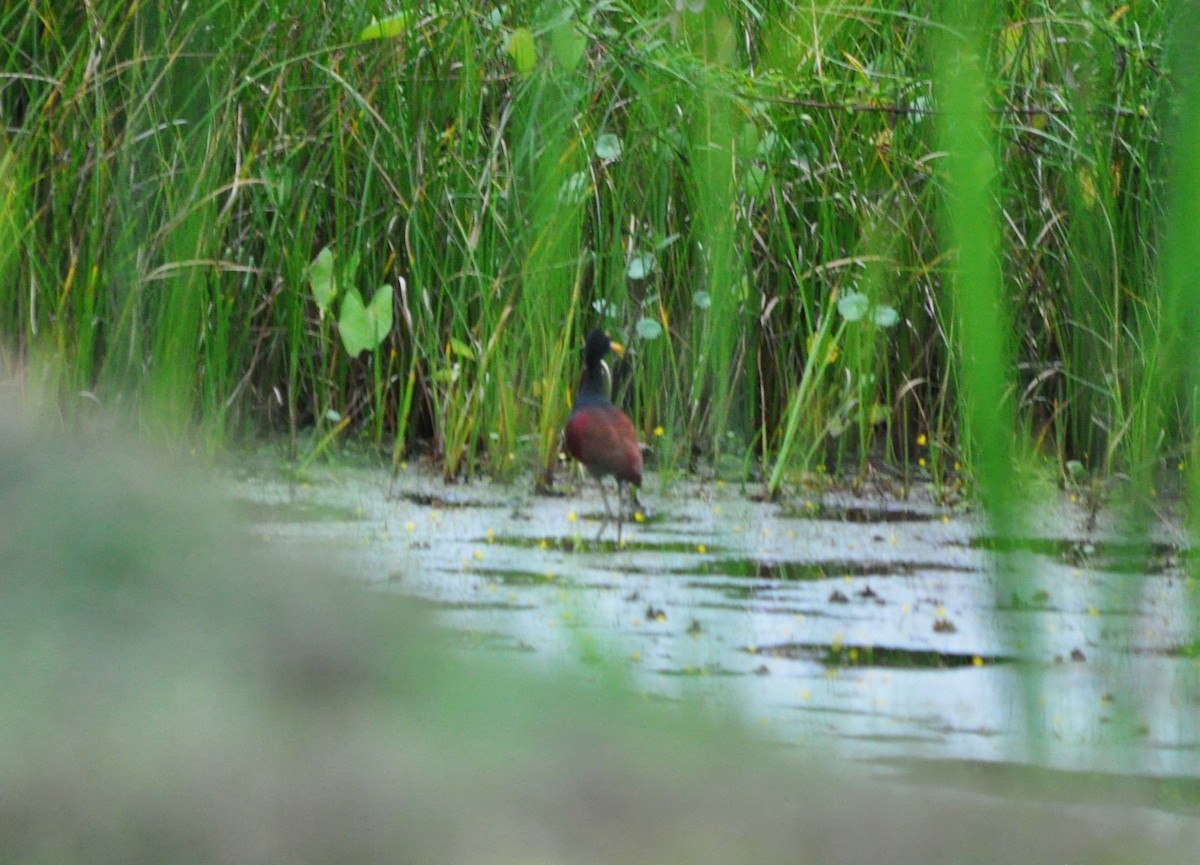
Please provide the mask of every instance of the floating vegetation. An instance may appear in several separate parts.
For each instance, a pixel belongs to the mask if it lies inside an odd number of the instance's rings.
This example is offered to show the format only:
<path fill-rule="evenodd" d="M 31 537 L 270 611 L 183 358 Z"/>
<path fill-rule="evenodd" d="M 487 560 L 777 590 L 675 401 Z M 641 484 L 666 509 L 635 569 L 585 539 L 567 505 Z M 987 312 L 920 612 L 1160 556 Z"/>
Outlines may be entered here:
<path fill-rule="evenodd" d="M 876 504 L 857 503 L 852 505 L 832 504 L 807 500 L 802 503 L 789 503 L 782 506 L 782 516 L 792 519 L 838 521 L 858 524 L 923 523 L 941 520 L 948 512 L 941 509 L 919 508 L 883 502 Z"/>
<path fill-rule="evenodd" d="M 686 572 L 749 578 L 804 582 L 849 577 L 892 576 L 908 576 L 916 573 L 944 571 L 961 572 L 976 572 L 974 568 L 956 566 L 944 561 L 917 561 L 905 562 L 838 559 L 821 561 L 777 560 L 758 558 L 716 558 L 687 568 Z"/>
<path fill-rule="evenodd" d="M 1125 541 L 1118 539 L 1105 539 L 1039 538 L 1035 537 L 1005 538 L 990 535 L 971 538 L 965 545 L 972 549 L 1000 552 L 1026 552 L 1056 559 L 1070 565 L 1083 566 L 1118 573 L 1161 574 L 1177 570 L 1189 557 L 1189 551 L 1178 545 L 1160 542 Z"/>
<path fill-rule="evenodd" d="M 745 650 L 752 654 L 773 657 L 815 661 L 829 667 L 880 667 L 896 669 L 936 669 L 983 666 L 1000 663 L 1010 663 L 1014 659 L 1003 656 L 865 645 L 861 646 L 790 642 L 769 646 L 762 646 Z"/>

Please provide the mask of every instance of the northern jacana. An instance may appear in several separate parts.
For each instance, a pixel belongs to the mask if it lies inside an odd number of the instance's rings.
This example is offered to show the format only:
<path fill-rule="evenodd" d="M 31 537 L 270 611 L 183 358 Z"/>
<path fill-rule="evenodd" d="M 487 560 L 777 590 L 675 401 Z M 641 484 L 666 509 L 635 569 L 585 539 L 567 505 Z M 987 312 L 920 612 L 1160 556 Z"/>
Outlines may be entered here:
<path fill-rule="evenodd" d="M 612 517 L 604 486 L 604 478 L 610 476 L 616 479 L 618 488 L 617 543 L 620 544 L 622 523 L 621 506 L 625 483 L 640 487 L 642 480 L 643 460 L 632 421 L 607 395 L 602 374 L 602 362 L 610 350 L 620 356 L 625 352 L 621 344 L 611 340 L 603 330 L 595 329 L 588 334 L 583 351 L 583 366 L 581 380 L 566 428 L 566 444 L 568 452 L 587 469 L 599 484 L 606 511 L 606 520 L 601 525 L 597 540 Z"/>

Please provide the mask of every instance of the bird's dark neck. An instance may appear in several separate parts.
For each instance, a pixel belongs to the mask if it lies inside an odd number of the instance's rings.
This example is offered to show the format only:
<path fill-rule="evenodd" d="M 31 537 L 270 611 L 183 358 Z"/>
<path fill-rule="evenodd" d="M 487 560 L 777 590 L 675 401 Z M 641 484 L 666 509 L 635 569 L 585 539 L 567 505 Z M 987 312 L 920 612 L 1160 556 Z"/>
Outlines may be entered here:
<path fill-rule="evenodd" d="M 575 403 L 575 407 L 593 405 L 607 405 L 611 404 L 604 382 L 600 363 L 585 362 Z"/>

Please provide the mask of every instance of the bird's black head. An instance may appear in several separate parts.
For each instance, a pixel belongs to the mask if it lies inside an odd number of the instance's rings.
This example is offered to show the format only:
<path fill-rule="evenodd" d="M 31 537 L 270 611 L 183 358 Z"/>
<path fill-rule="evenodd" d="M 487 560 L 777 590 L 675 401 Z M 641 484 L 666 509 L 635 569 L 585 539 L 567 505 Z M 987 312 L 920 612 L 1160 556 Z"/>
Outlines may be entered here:
<path fill-rule="evenodd" d="M 587 337 L 583 351 L 583 355 L 585 366 L 591 368 L 598 368 L 601 362 L 610 350 L 619 356 L 623 356 L 624 350 L 622 345 L 610 339 L 608 335 L 602 330 L 597 328 L 592 330 Z"/>

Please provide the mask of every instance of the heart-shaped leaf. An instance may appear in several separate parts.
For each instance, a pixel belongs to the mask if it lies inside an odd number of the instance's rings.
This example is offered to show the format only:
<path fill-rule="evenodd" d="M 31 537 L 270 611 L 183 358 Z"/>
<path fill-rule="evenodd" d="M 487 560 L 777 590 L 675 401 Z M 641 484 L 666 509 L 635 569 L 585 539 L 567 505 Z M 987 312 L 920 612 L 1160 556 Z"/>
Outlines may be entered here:
<path fill-rule="evenodd" d="M 573 72 L 583 58 L 587 48 L 588 40 L 580 31 L 575 23 L 571 21 L 564 21 L 550 31 L 550 53 L 565 72 Z"/>
<path fill-rule="evenodd" d="M 378 289 L 369 304 L 364 304 L 357 289 L 349 289 L 341 302 L 338 327 L 343 344 L 350 355 L 355 358 L 365 350 L 373 350 L 379 347 L 391 329 L 393 323 L 392 290 L 390 285 L 384 285 Z"/>

